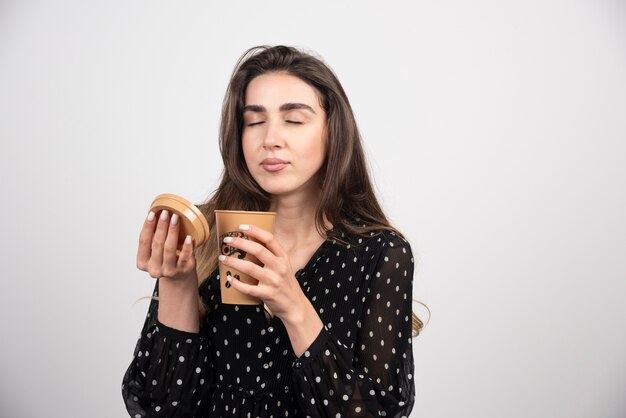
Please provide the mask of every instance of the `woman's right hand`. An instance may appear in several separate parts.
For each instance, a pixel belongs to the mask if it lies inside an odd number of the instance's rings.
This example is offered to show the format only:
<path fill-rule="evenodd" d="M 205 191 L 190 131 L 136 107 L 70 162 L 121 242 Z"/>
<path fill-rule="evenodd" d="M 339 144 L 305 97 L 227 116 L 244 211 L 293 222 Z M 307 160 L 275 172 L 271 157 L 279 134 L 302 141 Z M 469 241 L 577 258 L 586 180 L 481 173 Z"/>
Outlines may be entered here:
<path fill-rule="evenodd" d="M 191 281 L 197 285 L 196 261 L 193 252 L 193 244 L 191 236 L 187 235 L 181 251 L 177 250 L 179 234 L 180 220 L 179 216 L 175 213 L 170 218 L 169 211 L 163 210 L 157 220 L 154 212 L 150 212 L 145 221 L 140 236 L 137 257 L 137 266 L 140 270 L 148 272 L 152 278 L 164 278 L 168 281 L 185 282 Z"/>
<path fill-rule="evenodd" d="M 144 223 L 140 236 L 137 258 L 137 266 L 140 270 L 147 271 L 151 277 L 159 279 L 158 319 L 161 324 L 180 330 L 195 333 L 199 331 L 198 298 L 198 285 L 195 256 L 193 254 L 193 244 L 191 236 L 187 236 L 181 250 L 177 251 L 180 221 L 178 215 L 173 214 L 170 221 L 168 211 L 163 210 L 159 218 L 151 211 Z"/>

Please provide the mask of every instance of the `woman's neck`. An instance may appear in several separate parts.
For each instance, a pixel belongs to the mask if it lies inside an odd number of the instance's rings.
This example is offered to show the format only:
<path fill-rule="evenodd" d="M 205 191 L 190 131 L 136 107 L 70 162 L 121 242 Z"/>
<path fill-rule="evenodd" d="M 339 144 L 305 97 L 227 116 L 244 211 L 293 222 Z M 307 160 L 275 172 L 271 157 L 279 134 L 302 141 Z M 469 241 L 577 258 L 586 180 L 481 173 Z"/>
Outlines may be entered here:
<path fill-rule="evenodd" d="M 277 213 L 274 229 L 274 234 L 282 246 L 288 253 L 299 246 L 315 243 L 320 243 L 324 239 L 317 230 L 316 223 L 317 196 L 290 195 L 292 196 L 278 196 L 273 200 L 270 210 Z"/>

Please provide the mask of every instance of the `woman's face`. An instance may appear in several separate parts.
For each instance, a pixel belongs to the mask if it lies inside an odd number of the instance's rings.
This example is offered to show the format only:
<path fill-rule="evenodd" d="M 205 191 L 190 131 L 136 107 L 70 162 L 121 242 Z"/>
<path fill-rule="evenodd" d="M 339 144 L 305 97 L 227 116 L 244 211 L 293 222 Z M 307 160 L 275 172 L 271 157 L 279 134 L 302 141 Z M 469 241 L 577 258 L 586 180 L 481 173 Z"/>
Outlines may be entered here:
<path fill-rule="evenodd" d="M 285 196 L 297 194 L 315 194 L 318 189 L 317 174 L 324 161 L 326 116 L 319 103 L 319 97 L 315 89 L 297 77 L 283 73 L 267 73 L 257 77 L 248 84 L 245 95 L 243 121 L 242 146 L 247 166 L 252 176 L 265 191 L 276 196 Z"/>

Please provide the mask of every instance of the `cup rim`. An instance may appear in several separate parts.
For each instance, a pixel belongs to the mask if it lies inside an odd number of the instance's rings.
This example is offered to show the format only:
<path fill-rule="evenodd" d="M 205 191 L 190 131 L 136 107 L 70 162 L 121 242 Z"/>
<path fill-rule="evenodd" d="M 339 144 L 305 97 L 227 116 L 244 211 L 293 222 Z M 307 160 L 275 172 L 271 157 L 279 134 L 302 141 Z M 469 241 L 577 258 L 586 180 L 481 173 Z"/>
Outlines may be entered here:
<path fill-rule="evenodd" d="M 254 211 L 234 210 L 214 210 L 215 213 L 237 213 L 244 214 L 265 215 L 276 215 L 276 212 L 260 211 Z"/>

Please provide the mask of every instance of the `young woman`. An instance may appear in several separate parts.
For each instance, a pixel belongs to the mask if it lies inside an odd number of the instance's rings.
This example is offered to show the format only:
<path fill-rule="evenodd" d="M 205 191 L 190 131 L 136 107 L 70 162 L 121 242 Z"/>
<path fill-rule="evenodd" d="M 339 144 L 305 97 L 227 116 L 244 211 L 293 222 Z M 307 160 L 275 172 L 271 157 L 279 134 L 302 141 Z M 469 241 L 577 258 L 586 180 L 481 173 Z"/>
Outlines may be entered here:
<path fill-rule="evenodd" d="M 414 400 L 412 336 L 417 335 L 423 324 L 412 313 L 413 258 L 409 244 L 388 222 L 373 192 L 355 120 L 346 94 L 332 71 L 320 59 L 287 46 L 252 48 L 243 55 L 232 74 L 223 105 L 219 142 L 225 168 L 218 189 L 201 209 L 211 225 L 211 239 L 195 250 L 189 238 L 178 255 L 176 247 L 180 219 L 163 211 L 158 219 L 150 212 L 141 232 L 136 265 L 159 280 L 132 362 L 124 376 L 122 392 L 131 417 L 330 417 L 409 416 Z M 262 244 L 235 237 L 227 244 L 253 254 L 262 262 L 262 267 L 234 257 L 219 256 L 222 262 L 259 279 L 256 287 L 232 279 L 232 287 L 263 300 L 263 306 L 221 304 L 217 264 L 218 244 L 215 232 L 214 209 L 273 211 L 277 213 L 273 234 L 249 224 L 239 228 Z"/>

